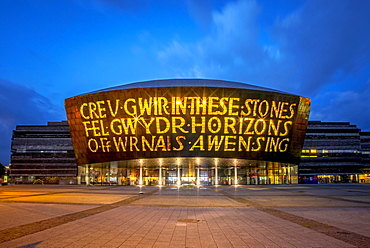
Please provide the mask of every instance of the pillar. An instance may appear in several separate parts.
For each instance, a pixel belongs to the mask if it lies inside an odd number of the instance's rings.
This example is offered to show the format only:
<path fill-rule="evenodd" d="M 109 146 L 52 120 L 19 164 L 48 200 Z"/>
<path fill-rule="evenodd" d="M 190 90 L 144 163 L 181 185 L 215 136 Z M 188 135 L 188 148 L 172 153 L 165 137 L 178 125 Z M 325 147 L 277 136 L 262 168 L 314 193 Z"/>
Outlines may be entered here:
<path fill-rule="evenodd" d="M 234 169 L 234 185 L 238 185 L 237 174 L 237 167 L 235 164 Z"/>
<path fill-rule="evenodd" d="M 180 166 L 178 166 L 178 170 L 177 177 L 178 175 L 177 185 L 180 186 L 181 184 L 181 179 L 180 170 Z"/>
<path fill-rule="evenodd" d="M 158 183 L 161 187 L 162 183 L 162 168 L 160 165 L 159 170 L 159 179 Z"/>
<path fill-rule="evenodd" d="M 90 185 L 89 170 L 89 165 L 85 165 L 85 179 L 86 185 Z"/>
<path fill-rule="evenodd" d="M 131 170 L 127 168 L 126 169 L 126 178 L 127 182 L 126 183 L 127 185 L 131 185 Z"/>
<path fill-rule="evenodd" d="M 143 169 L 142 171 L 143 167 L 142 169 L 142 164 L 140 164 L 140 170 L 139 181 L 139 185 L 142 186 L 143 184 L 143 179 L 142 175 Z"/>
<path fill-rule="evenodd" d="M 219 180 L 218 179 L 218 168 L 216 164 L 215 169 L 215 185 L 218 185 Z"/>

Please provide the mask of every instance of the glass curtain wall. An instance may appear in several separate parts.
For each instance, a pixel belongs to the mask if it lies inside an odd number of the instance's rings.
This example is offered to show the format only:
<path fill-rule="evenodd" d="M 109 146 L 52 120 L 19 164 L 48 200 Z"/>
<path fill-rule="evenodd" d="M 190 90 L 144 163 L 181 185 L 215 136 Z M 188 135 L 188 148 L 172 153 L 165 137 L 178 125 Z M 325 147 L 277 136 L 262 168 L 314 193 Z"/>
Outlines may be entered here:
<path fill-rule="evenodd" d="M 105 185 L 143 185 L 147 186 L 160 185 L 255 185 L 278 184 L 294 184 L 298 183 L 298 166 L 291 164 L 263 161 L 227 159 L 201 158 L 186 158 L 164 159 L 146 159 L 92 164 L 79 166 L 78 175 L 78 184 Z"/>

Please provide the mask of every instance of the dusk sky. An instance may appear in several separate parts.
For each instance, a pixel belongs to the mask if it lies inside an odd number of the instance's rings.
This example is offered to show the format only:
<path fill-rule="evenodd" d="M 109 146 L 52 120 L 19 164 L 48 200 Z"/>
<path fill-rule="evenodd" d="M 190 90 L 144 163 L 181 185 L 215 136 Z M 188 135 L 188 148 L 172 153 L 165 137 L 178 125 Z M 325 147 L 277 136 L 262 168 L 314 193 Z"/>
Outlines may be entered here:
<path fill-rule="evenodd" d="M 370 131 L 370 0 L 290 0 L 259 1 L 247 0 L 230 1 L 192 0 L 185 1 L 139 0 L 0 0 L 0 163 L 9 164 L 12 129 L 21 124 L 45 124 L 50 121 L 66 120 L 64 99 L 87 92 L 138 81 L 173 78 L 207 78 L 242 82 L 275 89 L 304 96 L 312 99 L 310 120 L 333 121 L 344 121 L 356 125 L 364 131 Z"/>

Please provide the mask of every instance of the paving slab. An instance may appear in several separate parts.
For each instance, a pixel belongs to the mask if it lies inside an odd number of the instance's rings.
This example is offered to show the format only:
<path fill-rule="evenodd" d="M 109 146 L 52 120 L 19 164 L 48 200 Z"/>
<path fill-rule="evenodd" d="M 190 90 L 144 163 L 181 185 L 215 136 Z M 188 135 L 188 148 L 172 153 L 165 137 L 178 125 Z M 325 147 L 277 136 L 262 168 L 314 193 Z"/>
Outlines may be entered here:
<path fill-rule="evenodd" d="M 4 225 L 0 231 L 0 247 L 254 247 L 370 247 L 370 231 L 368 223 L 370 222 L 370 185 L 362 184 L 342 185 L 273 185 L 201 187 L 165 187 L 73 186 L 63 186 L 31 185 L 0 187 L 0 223 Z"/>
<path fill-rule="evenodd" d="M 58 216 L 62 216 L 67 214 L 74 213 L 89 209 L 96 207 L 96 205 L 73 205 L 57 204 L 19 203 L 0 203 L 0 211 L 1 215 L 0 222 L 0 230 L 18 226 L 52 218 Z"/>
<path fill-rule="evenodd" d="M 2 200 L 5 202 L 32 202 L 55 203 L 59 203 L 80 204 L 110 204 L 132 197 L 132 195 L 112 194 L 104 194 L 88 193 L 90 194 L 82 193 L 59 193 L 55 194 L 49 194 L 32 196 L 14 197 Z"/>
<path fill-rule="evenodd" d="M 155 247 L 162 243 L 170 247 L 202 247 L 203 237 L 200 230 L 209 229 L 217 235 L 208 236 L 207 245 L 216 245 L 216 247 L 254 247 L 258 245 L 262 247 L 268 246 L 273 247 L 296 247 L 297 242 L 306 243 L 308 247 L 355 247 L 344 242 L 284 220 L 254 209 L 200 208 L 182 208 L 172 207 L 167 209 L 156 207 L 151 208 L 143 207 L 124 206 L 115 209 L 33 234 L 7 242 L 1 243 L 2 247 L 18 247 L 37 243 L 37 247 L 76 247 L 81 244 L 81 235 L 89 233 L 84 241 L 85 247 L 104 247 L 108 246 L 125 247 Z M 177 223 L 179 218 L 193 218 L 194 213 L 205 219 L 198 223 L 187 223 L 179 227 Z M 154 227 L 159 228 L 160 233 L 152 239 L 145 239 Z M 120 225 L 114 227 L 110 224 L 105 224 L 110 220 Z M 149 220 L 153 220 L 150 225 L 145 225 Z M 80 229 L 84 226 L 88 226 L 88 229 Z M 166 222 L 157 221 L 164 218 Z M 116 231 L 112 236 L 112 229 Z M 244 234 L 248 234 L 247 239 Z"/>
<path fill-rule="evenodd" d="M 151 195 L 151 196 L 141 199 L 132 203 L 132 205 L 143 206 L 175 206 L 198 207 L 244 207 L 244 204 L 240 203 L 225 196 L 188 196 L 178 195 L 169 197 L 161 195 Z"/>
<path fill-rule="evenodd" d="M 370 219 L 370 208 L 317 208 L 313 209 L 305 208 L 300 209 L 279 209 L 282 211 L 286 212 L 309 219 L 310 219 L 326 224 L 330 225 L 352 232 L 364 235 L 365 236 L 370 237 L 370 227 L 369 223 Z"/>
<path fill-rule="evenodd" d="M 366 202 L 369 201 L 362 198 L 360 199 L 357 197 L 347 198 L 349 197 L 343 197 L 340 199 L 329 197 L 309 196 L 296 195 L 294 196 L 241 196 L 239 197 L 255 203 L 261 205 L 268 207 L 277 208 L 304 208 L 309 207 L 313 208 L 330 207 L 334 208 L 343 207 L 365 207 L 367 206 Z"/>

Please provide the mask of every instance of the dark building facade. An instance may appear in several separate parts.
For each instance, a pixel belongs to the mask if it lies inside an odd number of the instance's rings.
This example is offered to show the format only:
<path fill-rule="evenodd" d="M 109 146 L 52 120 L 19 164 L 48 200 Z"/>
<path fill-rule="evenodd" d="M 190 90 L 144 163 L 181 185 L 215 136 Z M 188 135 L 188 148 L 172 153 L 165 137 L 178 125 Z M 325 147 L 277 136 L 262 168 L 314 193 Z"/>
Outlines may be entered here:
<path fill-rule="evenodd" d="M 10 172 L 11 180 L 15 183 L 47 183 L 76 184 L 77 166 L 75 156 L 70 136 L 69 126 L 66 120 L 61 122 L 50 122 L 46 125 L 18 125 L 13 132 L 11 150 L 11 161 Z"/>
<path fill-rule="evenodd" d="M 356 126 L 346 122 L 332 122 L 310 121 L 307 129 L 301 157 L 301 161 L 299 167 L 299 175 L 300 183 L 327 183 L 370 182 L 368 173 L 369 165 L 370 137 L 368 132 L 361 132 Z"/>
<path fill-rule="evenodd" d="M 366 182 L 370 183 L 370 132 L 360 132 L 361 146 L 361 151 L 364 165 L 363 172 L 364 176 L 360 176 L 360 182 Z"/>

